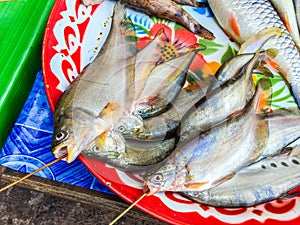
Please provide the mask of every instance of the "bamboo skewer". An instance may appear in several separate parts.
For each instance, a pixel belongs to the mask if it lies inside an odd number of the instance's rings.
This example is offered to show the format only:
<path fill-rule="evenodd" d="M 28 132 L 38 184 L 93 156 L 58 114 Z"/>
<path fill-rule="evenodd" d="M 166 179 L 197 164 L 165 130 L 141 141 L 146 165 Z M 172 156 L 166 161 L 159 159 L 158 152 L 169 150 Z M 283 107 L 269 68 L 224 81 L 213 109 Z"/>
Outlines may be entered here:
<path fill-rule="evenodd" d="M 113 225 L 114 224 L 120 219 L 129 211 L 139 202 L 147 195 L 148 195 L 148 192 L 146 192 L 134 202 L 126 209 L 118 216 L 110 223 L 109 224 L 109 225 Z"/>
<path fill-rule="evenodd" d="M 19 183 L 30 177 L 35 174 L 44 169 L 52 165 L 66 157 L 68 155 L 64 155 L 60 157 L 39 168 L 32 172 L 19 179 L 12 183 L 7 185 L 0 189 L 0 192 L 2 192 Z"/>

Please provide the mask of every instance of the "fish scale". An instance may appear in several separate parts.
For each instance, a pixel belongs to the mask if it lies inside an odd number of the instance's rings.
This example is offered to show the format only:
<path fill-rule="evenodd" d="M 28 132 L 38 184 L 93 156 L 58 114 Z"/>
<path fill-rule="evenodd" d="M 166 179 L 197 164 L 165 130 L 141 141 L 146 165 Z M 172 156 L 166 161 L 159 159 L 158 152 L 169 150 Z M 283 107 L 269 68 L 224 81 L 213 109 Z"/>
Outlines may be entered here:
<path fill-rule="evenodd" d="M 264 0 L 252 0 L 248 1 L 240 0 L 223 0 L 225 1 L 207 0 L 216 18 L 220 25 L 227 33 L 229 35 L 240 44 L 244 43 L 246 40 L 257 34 L 261 31 L 273 27 L 277 27 L 282 30 L 283 35 L 272 38 L 264 48 L 274 48 L 278 49 L 278 54 L 273 60 L 280 66 L 280 70 L 284 75 L 287 81 L 290 83 L 293 95 L 298 105 L 300 104 L 300 55 L 297 47 L 288 31 L 270 1 Z"/>

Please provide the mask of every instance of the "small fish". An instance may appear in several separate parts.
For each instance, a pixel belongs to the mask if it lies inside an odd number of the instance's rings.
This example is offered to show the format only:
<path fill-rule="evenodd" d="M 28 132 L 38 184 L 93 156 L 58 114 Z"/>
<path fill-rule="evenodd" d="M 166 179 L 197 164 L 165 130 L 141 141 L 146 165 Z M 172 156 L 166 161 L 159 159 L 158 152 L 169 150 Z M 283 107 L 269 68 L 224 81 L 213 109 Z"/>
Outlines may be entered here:
<path fill-rule="evenodd" d="M 170 20 L 180 24 L 184 26 L 192 32 L 198 35 L 203 38 L 211 40 L 215 38 L 213 34 L 208 30 L 202 26 L 192 17 L 183 9 L 177 4 L 191 5 L 189 6 L 202 7 L 207 5 L 200 3 L 196 2 L 198 1 L 188 0 L 154 0 L 156 1 L 148 0 L 122 0 L 122 3 L 137 10 L 141 11 L 149 15 L 158 17 L 158 18 Z M 99 4 L 103 2 L 103 0 L 81 0 L 82 4 L 86 5 L 90 5 Z"/>
<path fill-rule="evenodd" d="M 185 54 L 158 65 L 154 67 L 146 79 L 143 89 L 140 94 L 134 102 L 131 108 L 132 114 L 137 115 L 143 118 L 153 117 L 167 110 L 175 100 L 180 92 L 186 80 L 187 72 L 192 61 L 197 51 L 192 51 Z"/>
<path fill-rule="evenodd" d="M 245 66 L 244 69 L 238 76 L 234 77 L 226 82 L 220 87 L 209 93 L 203 98 L 195 104 L 195 107 L 191 108 L 190 112 L 182 119 L 181 132 L 181 139 L 185 140 L 188 135 L 185 133 L 196 132 L 201 133 L 206 130 L 220 123 L 229 118 L 231 114 L 235 113 L 243 109 L 252 98 L 254 94 L 255 90 L 255 86 L 253 81 L 252 76 L 253 71 L 257 66 L 261 57 L 265 57 L 258 53 L 256 54 L 250 54 L 251 59 L 249 61 Z"/>
<path fill-rule="evenodd" d="M 125 140 L 121 134 L 117 132 L 112 131 L 108 131 L 97 137 L 86 149 L 81 152 L 84 157 L 91 158 L 105 162 L 123 171 L 135 172 L 139 171 L 140 172 L 144 171 L 166 158 L 173 150 L 175 146 L 175 138 L 171 138 L 166 140 L 160 141 L 147 141 Z"/>
<path fill-rule="evenodd" d="M 158 117 L 155 117 L 144 120 L 143 129 L 137 130 L 139 132 L 133 132 L 132 138 L 145 139 L 163 139 L 172 135 L 176 132 L 178 127 L 180 124 L 182 119 L 190 109 L 195 109 L 195 104 L 205 97 L 207 93 L 209 87 L 212 91 L 217 89 L 229 80 L 233 79 L 233 78 L 238 76 L 244 66 L 253 58 L 254 54 L 242 54 L 231 58 L 226 61 L 218 70 L 214 76 L 212 72 L 211 73 L 204 82 L 196 79 L 196 83 L 197 87 L 193 90 L 189 90 L 183 89 L 174 103 L 171 108 L 167 111 L 163 113 Z"/>
<path fill-rule="evenodd" d="M 285 196 L 287 192 L 288 192 L 300 185 L 300 146 L 297 146 L 288 152 L 271 157 L 264 158 L 260 161 L 246 167 L 237 172 L 231 179 L 217 186 L 202 192 L 185 192 L 183 195 L 199 203 L 217 207 L 227 207 L 231 208 L 242 207 L 249 207 L 277 199 Z"/>
<path fill-rule="evenodd" d="M 149 75 L 150 75 L 152 71 L 159 61 L 161 56 L 161 50 L 160 48 L 166 43 L 168 38 L 164 31 L 164 29 L 160 29 L 156 34 L 152 41 L 149 44 L 136 54 L 135 67 L 134 66 L 135 72 L 134 83 L 135 95 L 134 100 L 137 100 L 138 98 L 141 94 L 145 86 L 145 84 Z"/>
<path fill-rule="evenodd" d="M 269 0 L 263 0 L 259 1 L 253 0 L 248 1 L 236 0 L 208 0 L 209 5 L 221 27 L 225 30 L 227 34 L 240 44 L 246 41 L 254 35 L 267 28 L 276 27 L 283 31 L 282 35 L 273 37 L 265 46 L 266 49 L 270 48 L 274 48 L 278 49 L 278 55 L 270 62 L 275 69 L 281 70 L 284 77 L 289 83 L 291 87 L 292 93 L 299 107 L 300 104 L 300 55 L 296 45 L 284 24 L 281 20 L 277 12 Z"/>
<path fill-rule="evenodd" d="M 265 100 L 270 92 L 271 82 L 266 79 L 261 79 L 258 84 L 254 97 L 245 108 L 242 112 L 232 115 L 230 119 L 216 127 L 201 134 L 197 134 L 187 142 L 180 145 L 175 149 L 169 157 L 156 167 L 148 172 L 144 177 L 146 186 L 150 194 L 162 191 L 202 191 L 213 187 L 223 182 L 233 176 L 236 171 L 252 163 L 259 157 L 265 146 L 268 139 L 267 122 L 255 114 L 260 110 L 257 107 L 260 101 Z"/>

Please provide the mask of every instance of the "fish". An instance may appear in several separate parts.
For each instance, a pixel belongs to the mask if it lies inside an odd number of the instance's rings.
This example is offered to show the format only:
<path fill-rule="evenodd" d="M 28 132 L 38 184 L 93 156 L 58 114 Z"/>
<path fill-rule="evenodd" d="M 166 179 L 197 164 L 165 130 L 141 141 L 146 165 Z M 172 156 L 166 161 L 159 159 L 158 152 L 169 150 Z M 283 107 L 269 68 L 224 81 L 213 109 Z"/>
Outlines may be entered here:
<path fill-rule="evenodd" d="M 164 159 L 173 151 L 175 144 L 175 138 L 172 138 L 161 141 L 139 141 L 134 140 L 128 141 L 124 141 L 123 137 L 120 133 L 109 130 L 98 137 L 85 148 L 81 153 L 84 157 L 89 158 L 107 163 L 112 166 L 120 170 L 128 172 L 143 172 L 160 162 Z"/>
<path fill-rule="evenodd" d="M 147 77 L 142 91 L 137 99 L 133 102 L 131 112 L 132 114 L 140 116 L 144 119 L 158 115 L 167 110 L 176 99 L 186 81 L 187 72 L 192 61 L 197 52 L 198 51 L 190 51 L 183 55 L 172 59 L 171 60 L 155 66 Z"/>
<path fill-rule="evenodd" d="M 300 43 L 300 38 L 297 20 L 296 16 L 294 3 L 293 0 L 271 0 L 271 2 L 276 9 L 281 19 L 285 25 L 287 29 L 293 38 L 294 42 L 297 44 L 298 48 Z"/>
<path fill-rule="evenodd" d="M 277 35 L 281 35 L 281 30 L 273 28 L 261 31 L 261 32 L 245 42 L 241 47 L 237 55 L 228 59 L 225 63 L 224 62 L 214 75 L 210 70 L 204 81 L 196 77 L 192 77 L 195 81 L 196 86 L 193 90 L 183 89 L 168 111 L 163 113 L 158 117 L 149 118 L 144 121 L 144 125 L 142 129 L 137 129 L 133 132 L 131 138 L 146 139 L 160 139 L 162 140 L 169 137 L 178 131 L 179 125 L 182 133 L 188 132 L 192 126 L 200 131 L 201 124 L 203 125 L 211 116 L 206 117 L 200 113 L 201 107 L 204 108 L 205 103 L 199 107 L 202 103 L 206 101 L 208 96 L 212 96 L 223 88 L 228 90 L 230 95 L 231 90 L 229 87 L 233 86 L 232 83 L 236 83 L 238 87 L 240 83 L 245 84 L 245 89 L 240 86 L 241 90 L 249 91 L 249 96 L 241 97 L 240 95 L 236 95 L 233 99 L 237 99 L 235 106 L 240 105 L 241 110 L 254 92 L 254 85 L 251 77 L 254 66 L 266 58 L 271 58 L 275 57 L 276 50 L 270 49 L 255 56 L 255 53 L 244 53 L 249 51 L 258 53 L 265 43 L 271 38 Z M 217 114 L 214 108 L 214 111 L 212 120 L 219 122 L 228 116 L 231 112 L 233 113 L 239 109 L 232 107 L 228 114 L 224 113 L 222 108 L 218 108 L 223 111 Z M 220 101 L 221 107 L 225 101 L 227 104 L 227 100 L 223 101 L 224 90 L 219 96 L 214 98 Z M 223 116 L 223 119 L 221 118 L 217 119 L 216 115 Z M 237 79 L 240 77 L 248 77 L 248 79 Z M 202 118 L 195 116 L 197 115 L 202 115 Z M 263 66 L 259 66 L 260 71 Z M 213 104 L 216 109 L 217 104 Z M 240 75 L 243 71 L 244 75 Z M 228 102 L 232 102 L 231 98 Z M 212 122 L 208 123 L 209 124 L 213 124 Z"/>
<path fill-rule="evenodd" d="M 215 75 L 211 72 L 210 73 L 204 82 L 200 81 L 195 78 L 197 87 L 192 90 L 187 89 L 183 89 L 175 101 L 171 108 L 167 111 L 163 113 L 158 117 L 149 118 L 143 121 L 143 128 L 131 133 L 132 134 L 131 138 L 144 139 L 162 139 L 167 138 L 176 133 L 179 126 L 183 118 L 189 110 L 194 109 L 196 104 L 207 95 L 208 89 L 212 89 L 212 91 L 217 89 L 229 80 L 234 78 L 238 76 L 244 66 L 253 58 L 254 54 L 240 54 L 227 60 L 217 71 Z"/>
<path fill-rule="evenodd" d="M 124 23 L 125 10 L 123 4 L 115 3 L 112 25 L 109 36 L 95 61 L 86 68 L 81 75 L 76 78 L 61 96 L 56 106 L 54 114 L 54 131 L 51 149 L 55 157 L 59 157 L 67 153 L 66 162 L 72 162 L 89 142 L 109 128 L 123 113 L 128 108 L 128 104 L 133 100 L 132 92 L 127 84 L 133 83 L 133 64 L 128 59 L 133 60 L 132 54 L 129 50 L 131 43 L 126 42 L 126 36 L 135 32 L 131 27 L 121 25 Z"/>
<path fill-rule="evenodd" d="M 184 196 L 202 204 L 218 207 L 234 208 L 239 207 L 250 207 L 277 199 L 281 198 L 292 197 L 300 193 L 288 194 L 287 193 L 300 185 L 300 146 L 298 145 L 284 153 L 279 154 L 272 157 L 267 157 L 238 171 L 232 178 L 217 186 L 201 192 L 194 192 L 192 191 L 183 193 Z"/>
<path fill-rule="evenodd" d="M 250 59 L 248 63 L 244 66 L 244 70 L 236 76 L 226 82 L 220 87 L 209 93 L 203 98 L 195 104 L 195 107 L 191 108 L 190 112 L 182 119 L 181 132 L 181 140 L 183 141 L 189 136 L 187 133 L 195 132 L 201 133 L 206 130 L 224 121 L 228 118 L 230 118 L 230 115 L 244 109 L 247 104 L 252 98 L 255 92 L 255 85 L 253 81 L 252 76 L 253 71 L 258 65 L 260 58 L 265 57 L 258 53 L 256 54 L 250 54 Z"/>
<path fill-rule="evenodd" d="M 151 16 L 155 16 L 159 18 L 173 21 L 182 25 L 192 32 L 198 35 L 203 38 L 210 40 L 216 39 L 213 33 L 204 27 L 196 20 L 177 4 L 190 5 L 188 6 L 200 7 L 207 6 L 203 3 L 199 3 L 193 0 L 154 0 L 156 1 L 148 0 L 122 0 L 122 3 L 130 7 L 147 14 Z M 87 6 L 90 5 L 101 4 L 104 0 L 81 0 L 81 3 Z"/>
<path fill-rule="evenodd" d="M 268 137 L 268 129 L 266 121 L 260 116 L 256 115 L 260 113 L 259 102 L 269 100 L 271 83 L 269 79 L 261 79 L 257 85 L 255 94 L 243 111 L 231 116 L 227 121 L 203 133 L 197 134 L 186 142 L 178 145 L 171 155 L 144 175 L 145 185 L 145 190 L 148 190 L 148 195 L 163 191 L 203 191 L 213 187 L 229 179 L 240 169 L 254 162 L 260 155 L 266 145 Z"/>
<path fill-rule="evenodd" d="M 300 55 L 297 46 L 277 12 L 269 0 L 264 0 L 259 1 L 253 0 L 248 1 L 230 0 L 223 1 L 215 0 L 208 0 L 208 3 L 219 24 L 232 39 L 241 44 L 262 30 L 273 27 L 279 28 L 284 33 L 280 36 L 277 36 L 271 39 L 265 46 L 266 49 L 270 48 L 274 48 L 278 49 L 278 54 L 273 60 L 269 62 L 275 69 L 280 70 L 283 76 L 291 90 L 293 96 L 299 107 L 300 103 Z"/>

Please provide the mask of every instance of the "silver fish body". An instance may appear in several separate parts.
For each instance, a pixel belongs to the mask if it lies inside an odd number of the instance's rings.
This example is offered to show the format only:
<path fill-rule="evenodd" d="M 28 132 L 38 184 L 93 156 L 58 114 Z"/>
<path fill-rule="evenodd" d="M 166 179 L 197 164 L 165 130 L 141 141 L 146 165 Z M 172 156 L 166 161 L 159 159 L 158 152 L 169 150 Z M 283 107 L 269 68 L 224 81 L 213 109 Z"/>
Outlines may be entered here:
<path fill-rule="evenodd" d="M 145 183 L 151 194 L 161 191 L 203 191 L 217 185 L 230 177 L 241 168 L 250 164 L 256 160 L 265 147 L 268 135 L 267 126 L 266 122 L 256 115 L 256 107 L 260 100 L 263 92 L 269 93 L 271 84 L 269 80 L 260 80 L 254 97 L 245 108 L 243 113 L 233 116 L 227 121 L 199 135 L 198 133 L 186 143 L 179 145 L 167 159 L 163 161 L 159 167 L 155 168 L 145 175 Z"/>
<path fill-rule="evenodd" d="M 194 106 L 210 92 L 218 90 L 225 83 L 229 80 L 231 80 L 238 76 L 245 66 L 254 56 L 254 54 L 240 54 L 242 55 L 237 55 L 227 60 L 218 70 L 215 75 L 211 74 L 205 81 L 195 79 L 197 87 L 192 90 L 187 89 L 183 89 L 172 105 L 170 109 L 163 113 L 158 117 L 154 117 L 144 120 L 143 128 L 135 131 L 130 133 L 133 135 L 129 138 L 146 139 L 151 139 L 153 140 L 158 139 L 163 140 L 164 138 L 168 138 L 176 133 L 179 125 L 186 114 L 190 110 L 197 110 Z"/>
<path fill-rule="evenodd" d="M 57 157 L 63 154 L 68 153 L 66 160 L 69 162 L 73 161 L 85 146 L 98 135 L 102 133 L 106 128 L 110 126 L 112 121 L 116 120 L 122 115 L 122 111 L 128 106 L 128 102 L 131 98 L 131 93 L 126 84 L 133 82 L 133 76 L 131 66 L 128 59 L 133 57 L 128 49 L 129 45 L 126 41 L 125 33 L 128 32 L 127 28 L 121 27 L 124 20 L 125 11 L 122 5 L 117 3 L 114 9 L 114 15 L 112 23 L 111 32 L 100 53 L 93 63 L 86 68 L 83 75 L 77 78 L 63 94 L 56 107 L 54 117 L 54 133 L 52 145 L 52 150 L 55 156 Z M 112 102 L 118 101 L 118 109 L 109 115 L 105 120 L 99 116 L 104 109 Z M 120 50 L 124 54 L 119 54 Z M 115 82 L 117 76 L 118 82 Z"/>
<path fill-rule="evenodd" d="M 229 180 L 211 189 L 201 192 L 185 192 L 184 195 L 189 198 L 197 202 L 217 207 L 249 207 L 277 199 L 283 196 L 288 192 L 300 185 L 300 147 L 296 146 L 292 151 L 287 153 L 265 158 L 260 161 L 253 164 L 240 170 Z"/>
<path fill-rule="evenodd" d="M 277 27 L 283 31 L 283 35 L 272 38 L 267 44 L 265 48 L 274 48 L 278 49 L 278 54 L 274 60 L 279 66 L 275 69 L 280 69 L 291 86 L 292 93 L 299 107 L 300 104 L 300 54 L 292 38 L 278 14 L 269 0 L 246 0 L 229 0 L 224 1 L 214 0 L 208 0 L 209 5 L 221 27 L 236 41 L 241 44 L 259 32 L 268 28 Z"/>
<path fill-rule="evenodd" d="M 182 123 L 181 135 L 182 139 L 185 139 L 186 133 L 194 132 L 196 131 L 200 133 L 220 123 L 230 117 L 230 115 L 244 109 L 247 104 L 252 98 L 255 92 L 255 88 L 252 76 L 253 71 L 258 65 L 261 56 L 258 52 L 258 54 L 248 54 L 250 58 L 248 63 L 244 67 L 240 74 L 227 81 L 222 85 L 218 88 L 214 90 L 209 93 L 195 105 L 187 115 L 183 118 Z"/>
<path fill-rule="evenodd" d="M 296 15 L 295 9 L 295 5 L 293 0 L 270 0 L 276 9 L 281 19 L 284 23 L 287 29 L 293 38 L 298 47 L 300 46 L 300 39 L 299 32 Z"/>
<path fill-rule="evenodd" d="M 175 138 L 171 138 L 166 140 L 160 141 L 136 141 L 138 140 L 125 141 L 123 137 L 118 133 L 112 131 L 104 133 L 104 137 L 99 136 L 92 142 L 90 144 L 86 149 L 82 151 L 82 155 L 88 158 L 92 158 L 98 160 L 103 161 L 123 171 L 136 172 L 140 172 L 145 171 L 154 165 L 160 162 L 168 156 L 173 150 L 175 146 Z"/>
<path fill-rule="evenodd" d="M 147 118 L 155 116 L 160 114 L 165 111 L 170 107 L 177 97 L 181 90 L 186 80 L 187 72 L 192 61 L 197 51 L 192 51 L 185 54 L 158 65 L 154 67 L 146 79 L 145 84 L 140 94 L 134 102 L 131 110 L 134 115 L 137 115 L 143 118 Z"/>

